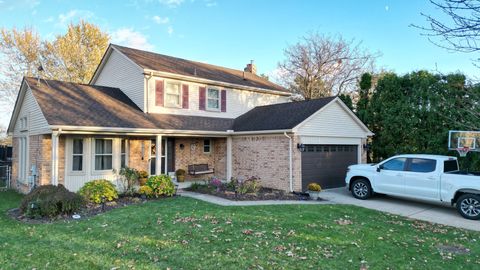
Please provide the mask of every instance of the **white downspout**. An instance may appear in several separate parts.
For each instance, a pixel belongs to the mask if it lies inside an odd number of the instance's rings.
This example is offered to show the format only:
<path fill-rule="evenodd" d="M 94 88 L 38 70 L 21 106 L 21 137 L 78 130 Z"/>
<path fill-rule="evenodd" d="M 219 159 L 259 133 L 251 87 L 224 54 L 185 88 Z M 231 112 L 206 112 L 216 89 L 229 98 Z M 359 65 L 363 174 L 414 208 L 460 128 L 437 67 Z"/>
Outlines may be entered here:
<path fill-rule="evenodd" d="M 287 135 L 287 134 L 285 131 L 284 134 L 289 140 L 289 178 L 290 192 L 293 192 L 293 175 L 292 158 L 292 146 L 293 142 L 292 141 L 292 137 Z"/>

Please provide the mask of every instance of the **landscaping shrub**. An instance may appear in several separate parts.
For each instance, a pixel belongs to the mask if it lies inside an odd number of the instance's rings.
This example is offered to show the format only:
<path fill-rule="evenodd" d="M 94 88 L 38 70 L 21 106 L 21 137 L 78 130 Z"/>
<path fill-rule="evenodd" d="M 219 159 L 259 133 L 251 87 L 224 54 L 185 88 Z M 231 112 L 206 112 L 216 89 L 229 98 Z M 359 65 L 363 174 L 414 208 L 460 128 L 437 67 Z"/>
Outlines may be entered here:
<path fill-rule="evenodd" d="M 121 177 L 120 179 L 122 183 L 123 193 L 128 194 L 126 195 L 131 195 L 133 194 L 135 190 L 135 185 L 139 184 L 139 179 L 140 175 L 138 170 L 137 170 L 133 168 L 125 167 L 120 170 L 119 174 Z"/>
<path fill-rule="evenodd" d="M 307 188 L 309 191 L 313 191 L 320 192 L 322 190 L 320 185 L 317 183 L 311 183 L 309 184 L 308 184 Z"/>
<path fill-rule="evenodd" d="M 203 188 L 204 187 L 206 186 L 203 184 L 194 182 L 194 184 L 193 182 L 189 188 L 189 190 L 193 191 L 197 191 Z"/>
<path fill-rule="evenodd" d="M 151 188 L 148 186 L 144 185 L 139 188 L 138 192 L 140 195 L 144 195 L 148 198 L 152 197 L 153 196 L 153 192 L 152 188 Z"/>
<path fill-rule="evenodd" d="M 257 193 L 261 188 L 260 179 L 256 177 L 251 177 L 246 180 L 242 181 L 238 181 L 237 189 L 236 189 L 238 193 L 242 194 L 251 193 Z"/>
<path fill-rule="evenodd" d="M 152 176 L 148 178 L 146 185 L 147 186 L 151 188 L 153 192 L 153 196 L 157 197 L 162 195 L 169 196 L 173 196 L 175 192 L 175 187 L 170 177 L 162 174 L 163 175 L 156 176 Z"/>
<path fill-rule="evenodd" d="M 212 188 L 218 190 L 216 191 L 220 191 L 223 188 L 224 184 L 222 182 L 219 178 L 214 177 L 210 180 L 209 184 Z"/>
<path fill-rule="evenodd" d="M 138 175 L 139 179 L 138 182 L 140 186 L 141 186 L 145 185 L 148 178 L 148 172 L 141 170 L 143 171 L 138 171 Z"/>
<path fill-rule="evenodd" d="M 69 191 L 62 185 L 55 186 L 51 185 L 45 185 L 36 188 L 26 195 L 22 200 L 20 207 L 21 212 L 27 216 L 32 218 L 37 217 L 54 217 L 63 214 L 70 214 L 79 210 L 86 205 L 83 197 L 75 193 Z"/>
<path fill-rule="evenodd" d="M 88 182 L 80 189 L 79 194 L 83 196 L 87 201 L 98 204 L 102 202 L 102 197 L 104 197 L 106 201 L 112 201 L 118 198 L 118 194 L 116 188 L 111 182 L 107 180 L 102 179 L 100 180 L 95 180 Z"/>

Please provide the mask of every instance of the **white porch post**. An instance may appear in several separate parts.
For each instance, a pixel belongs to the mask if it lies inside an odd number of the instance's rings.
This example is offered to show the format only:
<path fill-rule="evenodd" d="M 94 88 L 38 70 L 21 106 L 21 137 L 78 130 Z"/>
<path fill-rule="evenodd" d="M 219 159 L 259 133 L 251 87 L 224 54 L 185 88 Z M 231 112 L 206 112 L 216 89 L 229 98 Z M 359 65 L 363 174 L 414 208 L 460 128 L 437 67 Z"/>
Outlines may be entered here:
<path fill-rule="evenodd" d="M 226 158 L 226 173 L 227 181 L 230 181 L 232 177 L 232 138 L 230 135 L 228 138 L 227 136 L 226 145 L 227 146 L 226 153 L 227 157 Z"/>
<path fill-rule="evenodd" d="M 156 175 L 160 175 L 161 173 L 162 164 L 161 160 L 162 144 L 162 135 L 157 135 L 156 138 L 156 143 L 155 162 L 155 167 Z"/>
<path fill-rule="evenodd" d="M 56 186 L 57 184 L 58 186 L 58 152 L 59 134 L 57 131 L 53 131 L 51 137 L 51 144 L 52 150 L 51 155 L 52 159 L 51 164 L 52 168 L 51 169 L 51 184 Z"/>

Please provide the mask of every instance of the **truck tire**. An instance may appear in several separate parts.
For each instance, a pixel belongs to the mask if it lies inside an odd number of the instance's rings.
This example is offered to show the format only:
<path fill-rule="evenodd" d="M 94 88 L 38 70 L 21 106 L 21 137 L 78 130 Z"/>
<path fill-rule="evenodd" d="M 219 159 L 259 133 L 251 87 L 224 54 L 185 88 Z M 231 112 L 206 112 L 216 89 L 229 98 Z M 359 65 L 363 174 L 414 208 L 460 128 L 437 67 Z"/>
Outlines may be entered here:
<path fill-rule="evenodd" d="M 464 194 L 459 197 L 456 203 L 456 206 L 457 210 L 464 218 L 474 220 L 479 220 L 480 218 L 480 195 L 474 194 Z"/>
<path fill-rule="evenodd" d="M 356 179 L 358 180 L 354 180 L 351 187 L 351 191 L 353 196 L 358 199 L 365 200 L 371 197 L 372 193 L 372 189 L 369 181 L 365 179 Z"/>

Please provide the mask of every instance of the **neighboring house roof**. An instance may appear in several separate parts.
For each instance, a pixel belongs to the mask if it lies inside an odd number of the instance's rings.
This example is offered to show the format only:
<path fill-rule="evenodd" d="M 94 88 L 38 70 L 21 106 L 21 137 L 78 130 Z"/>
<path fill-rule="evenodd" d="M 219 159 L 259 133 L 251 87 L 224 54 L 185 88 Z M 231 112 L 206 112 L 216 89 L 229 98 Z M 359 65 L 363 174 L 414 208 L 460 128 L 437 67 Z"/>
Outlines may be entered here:
<path fill-rule="evenodd" d="M 234 84 L 251 87 L 259 88 L 284 92 L 289 92 L 284 88 L 257 75 L 251 73 L 219 66 L 174 57 L 155 53 L 111 44 L 110 46 L 116 49 L 142 68 L 151 70 L 171 73 L 181 75 L 206 79 L 216 81 Z"/>
<path fill-rule="evenodd" d="M 38 80 L 35 78 L 25 78 L 25 79 L 40 107 L 49 125 L 70 126 L 110 127 L 127 128 L 158 129 L 170 129 L 216 131 L 226 131 L 233 124 L 233 119 L 191 116 L 160 114 L 156 115 L 143 113 L 120 89 L 108 87 L 80 84 L 51 80 Z"/>
<path fill-rule="evenodd" d="M 232 129 L 236 132 L 245 131 L 281 130 L 292 129 L 335 99 L 335 97 L 329 97 L 325 98 L 303 101 L 292 102 L 270 105 L 256 107 L 242 115 L 236 118 Z"/>

